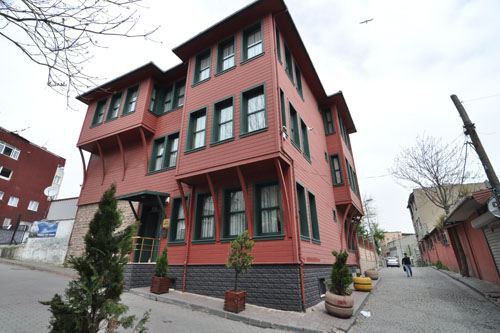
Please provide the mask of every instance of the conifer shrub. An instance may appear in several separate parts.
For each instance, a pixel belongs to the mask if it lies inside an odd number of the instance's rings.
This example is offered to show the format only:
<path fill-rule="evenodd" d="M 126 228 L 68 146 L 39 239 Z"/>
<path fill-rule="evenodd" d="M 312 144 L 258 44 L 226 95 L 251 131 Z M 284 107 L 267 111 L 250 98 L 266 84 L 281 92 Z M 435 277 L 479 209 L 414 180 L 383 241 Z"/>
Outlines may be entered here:
<path fill-rule="evenodd" d="M 351 290 L 349 287 L 352 282 L 352 277 L 346 263 L 348 257 L 348 253 L 344 250 L 339 252 L 335 251 L 332 251 L 333 256 L 335 256 L 336 260 L 332 267 L 331 279 L 331 283 L 327 283 L 330 292 L 339 295 L 351 295 Z"/>
<path fill-rule="evenodd" d="M 166 277 L 168 273 L 168 259 L 167 255 L 168 249 L 166 245 L 163 250 L 161 255 L 158 258 L 156 262 L 155 267 L 154 276 L 159 277 Z"/>
<path fill-rule="evenodd" d="M 122 222 L 121 214 L 117 208 L 117 201 L 114 197 L 116 189 L 114 185 L 103 194 L 98 209 L 89 225 L 89 229 L 85 237 L 85 251 L 81 257 L 70 257 L 68 264 L 78 272 L 79 277 L 69 282 L 63 297 L 57 294 L 49 301 L 39 302 L 48 306 L 52 315 L 49 325 L 50 332 L 84 332 L 95 333 L 100 331 L 113 332 L 120 326 L 130 329 L 134 324 L 136 317 L 132 315 L 128 316 L 126 314 L 128 307 L 120 302 L 120 297 L 123 291 L 123 275 L 125 266 L 132 248 L 132 239 L 136 226 L 130 226 L 121 231 L 116 231 L 120 226 Z M 133 330 L 144 333 L 147 329 L 144 325 L 149 318 L 149 311 L 143 315 Z"/>

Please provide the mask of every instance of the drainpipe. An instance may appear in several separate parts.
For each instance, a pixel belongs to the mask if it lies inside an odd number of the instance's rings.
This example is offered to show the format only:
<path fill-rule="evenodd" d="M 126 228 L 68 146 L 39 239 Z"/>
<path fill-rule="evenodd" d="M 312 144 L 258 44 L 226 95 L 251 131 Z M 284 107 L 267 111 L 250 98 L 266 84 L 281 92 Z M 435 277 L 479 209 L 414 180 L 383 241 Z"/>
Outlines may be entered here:
<path fill-rule="evenodd" d="M 298 208 L 295 204 L 296 200 L 296 191 L 291 190 L 291 193 L 294 193 L 290 196 L 293 198 L 293 202 L 295 217 L 293 220 L 295 224 L 296 230 L 297 252 L 298 258 L 300 263 L 299 267 L 299 271 L 301 288 L 302 308 L 303 312 L 306 312 L 305 292 L 304 283 L 303 269 L 304 265 L 304 259 L 301 254 L 301 243 L 299 225 L 298 221 L 296 219 L 298 216 Z M 295 178 L 295 173 L 294 162 L 293 159 L 291 164 L 293 175 L 292 180 L 296 179 Z"/>

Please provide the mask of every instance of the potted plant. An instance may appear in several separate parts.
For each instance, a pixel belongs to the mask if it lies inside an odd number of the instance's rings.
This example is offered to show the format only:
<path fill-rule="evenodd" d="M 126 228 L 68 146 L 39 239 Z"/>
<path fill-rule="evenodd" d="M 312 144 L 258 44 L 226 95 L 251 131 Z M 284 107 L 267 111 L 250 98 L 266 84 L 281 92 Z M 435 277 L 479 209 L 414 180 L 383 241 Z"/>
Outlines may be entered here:
<path fill-rule="evenodd" d="M 373 280 L 377 280 L 379 278 L 379 274 L 377 270 L 375 268 L 371 268 L 365 271 L 365 277 L 368 277 L 372 279 Z"/>
<path fill-rule="evenodd" d="M 234 268 L 235 272 L 235 284 L 233 290 L 227 290 L 225 293 L 224 310 L 227 311 L 237 313 L 242 311 L 245 309 L 246 291 L 238 290 L 238 277 L 240 273 L 245 274 L 252 264 L 254 257 L 249 254 L 255 243 L 248 237 L 248 231 L 246 231 L 240 235 L 230 244 L 231 252 L 227 260 L 226 266 L 229 268 Z"/>
<path fill-rule="evenodd" d="M 168 250 L 167 246 L 165 246 L 162 253 L 158 258 L 155 266 L 154 275 L 152 278 L 152 282 L 150 290 L 152 293 L 159 294 L 168 293 L 170 285 L 170 278 L 167 277 L 168 271 L 168 259 L 167 254 Z"/>
<path fill-rule="evenodd" d="M 353 314 L 354 308 L 354 300 L 351 295 L 352 291 L 349 287 L 352 282 L 352 277 L 346 263 L 348 254 L 345 250 L 338 253 L 334 251 L 331 253 L 337 258 L 332 268 L 331 279 L 331 283 L 327 285 L 329 290 L 326 292 L 325 301 L 325 307 L 328 313 L 341 318 L 348 318 Z"/>

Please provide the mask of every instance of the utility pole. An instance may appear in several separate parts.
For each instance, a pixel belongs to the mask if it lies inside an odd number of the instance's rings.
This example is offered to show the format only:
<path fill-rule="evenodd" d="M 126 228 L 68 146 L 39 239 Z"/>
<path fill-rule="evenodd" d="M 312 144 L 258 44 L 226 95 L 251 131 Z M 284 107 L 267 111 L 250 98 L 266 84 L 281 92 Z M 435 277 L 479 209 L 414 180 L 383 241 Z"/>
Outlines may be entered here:
<path fill-rule="evenodd" d="M 489 181 L 493 189 L 493 192 L 497 205 L 500 203 L 499 198 L 500 183 L 498 178 L 480 140 L 478 135 L 475 129 L 475 125 L 471 121 L 469 117 L 462 104 L 456 95 L 454 94 L 450 96 L 458 111 L 462 119 L 464 124 L 464 128 L 466 129 L 465 134 L 470 136 L 471 140 L 480 159 Z"/>

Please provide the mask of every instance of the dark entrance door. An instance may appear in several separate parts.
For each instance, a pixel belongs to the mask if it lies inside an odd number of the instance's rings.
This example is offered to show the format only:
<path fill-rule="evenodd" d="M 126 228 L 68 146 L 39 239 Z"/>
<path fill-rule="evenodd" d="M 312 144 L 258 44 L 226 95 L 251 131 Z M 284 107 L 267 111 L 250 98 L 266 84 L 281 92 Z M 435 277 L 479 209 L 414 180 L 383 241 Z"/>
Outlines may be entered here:
<path fill-rule="evenodd" d="M 155 262 L 158 255 L 160 235 L 159 233 L 160 229 L 161 212 L 157 206 L 144 205 L 141 214 L 141 223 L 135 240 L 134 253 L 134 262 Z"/>

